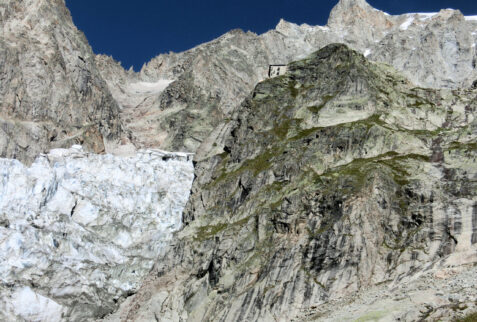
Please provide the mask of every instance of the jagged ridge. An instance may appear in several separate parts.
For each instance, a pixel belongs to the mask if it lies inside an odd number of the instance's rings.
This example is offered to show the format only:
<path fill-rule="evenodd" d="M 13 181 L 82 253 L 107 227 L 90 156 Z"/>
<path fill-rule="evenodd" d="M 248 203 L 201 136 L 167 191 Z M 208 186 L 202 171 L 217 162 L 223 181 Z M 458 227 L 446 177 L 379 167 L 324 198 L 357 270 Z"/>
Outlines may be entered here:
<path fill-rule="evenodd" d="M 281 20 L 275 29 L 261 35 L 239 30 L 234 30 L 212 41 L 182 53 L 171 53 L 158 56 L 145 65 L 131 82 L 142 81 L 155 82 L 160 79 L 176 80 L 163 92 L 151 94 L 140 105 L 134 104 L 134 108 L 123 110 L 125 128 L 130 129 L 133 140 L 138 147 L 155 147 L 194 152 L 223 119 L 228 118 L 258 82 L 267 78 L 268 64 L 284 64 L 303 58 L 330 43 L 343 43 L 364 54 L 371 60 L 386 62 L 401 71 L 418 86 L 440 88 L 469 88 L 477 77 L 475 66 L 477 56 L 475 48 L 477 41 L 477 21 L 468 20 L 457 10 L 446 10 L 433 14 L 408 14 L 392 16 L 373 8 L 364 1 L 343 1 L 338 3 L 333 10 L 326 26 L 298 25 Z M 118 83 L 112 74 L 102 75 L 111 84 Z M 126 84 L 119 86 L 127 93 L 134 96 Z M 116 96 L 122 102 L 123 98 Z"/>

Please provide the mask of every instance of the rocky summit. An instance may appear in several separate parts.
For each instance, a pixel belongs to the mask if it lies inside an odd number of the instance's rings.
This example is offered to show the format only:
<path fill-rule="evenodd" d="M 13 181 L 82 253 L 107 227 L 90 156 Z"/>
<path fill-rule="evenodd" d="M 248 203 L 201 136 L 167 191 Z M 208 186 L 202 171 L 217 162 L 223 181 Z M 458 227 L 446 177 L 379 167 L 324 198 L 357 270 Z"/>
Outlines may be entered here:
<path fill-rule="evenodd" d="M 196 175 L 190 200 L 184 214 L 185 227 L 178 236 L 179 243 L 171 249 L 165 260 L 158 262 L 152 277 L 118 317 L 139 321 L 152 319 L 155 314 L 171 320 L 209 321 L 284 321 L 310 319 L 332 319 L 336 312 L 325 305 L 333 301 L 354 298 L 355 294 L 378 285 L 386 285 L 388 290 L 413 283 L 427 273 L 435 277 L 453 267 L 471 267 L 477 259 L 476 191 L 476 92 L 471 90 L 427 89 L 416 87 L 388 65 L 371 63 L 362 55 L 341 44 L 332 44 L 300 61 L 289 64 L 287 74 L 261 82 L 233 114 L 232 118 L 221 125 L 221 133 L 209 148 L 196 155 Z M 453 316 L 455 307 L 446 297 L 434 302 L 431 296 L 422 303 L 394 304 L 389 291 L 389 303 L 373 312 L 363 311 L 363 316 L 375 314 L 388 319 L 417 320 L 426 316 Z M 475 279 L 470 279 L 468 285 L 454 292 L 462 296 L 464 311 L 476 309 Z"/>
<path fill-rule="evenodd" d="M 476 63 L 477 19 L 466 17 L 457 10 L 444 10 L 434 13 L 417 13 L 392 16 L 373 8 L 364 1 L 342 0 L 334 7 L 326 26 L 298 25 L 281 20 L 274 29 L 260 35 L 240 30 L 233 30 L 217 39 L 182 53 L 171 53 L 158 56 L 145 64 L 138 74 L 117 69 L 113 60 L 103 56 L 99 57 L 99 69 L 116 99 L 122 106 L 122 123 L 136 146 L 141 148 L 158 147 L 163 149 L 193 152 L 205 141 L 221 121 L 228 118 L 253 89 L 257 83 L 266 79 L 269 65 L 284 64 L 301 59 L 331 43 L 342 43 L 362 53 L 369 59 L 390 64 L 418 86 L 437 88 L 469 88 L 477 80 Z M 149 90 L 142 90 L 142 95 L 131 104 L 131 97 L 137 97 L 137 82 L 149 84 Z M 155 83 L 169 81 L 170 85 L 163 90 L 151 91 Z"/>
<path fill-rule="evenodd" d="M 0 238 L 0 321 L 451 321 L 477 315 L 477 17 L 465 17 L 460 11 L 447 9 L 434 13 L 413 13 L 393 16 L 372 7 L 364 0 L 340 0 L 333 9 L 326 26 L 298 25 L 281 20 L 275 28 L 261 35 L 236 30 L 184 52 L 160 55 L 144 65 L 140 72 L 127 71 L 111 57 L 94 54 L 83 34 L 75 27 L 63 0 L 7 0 L 0 2 Z M 281 70 L 269 78 L 269 65 L 280 65 Z"/>

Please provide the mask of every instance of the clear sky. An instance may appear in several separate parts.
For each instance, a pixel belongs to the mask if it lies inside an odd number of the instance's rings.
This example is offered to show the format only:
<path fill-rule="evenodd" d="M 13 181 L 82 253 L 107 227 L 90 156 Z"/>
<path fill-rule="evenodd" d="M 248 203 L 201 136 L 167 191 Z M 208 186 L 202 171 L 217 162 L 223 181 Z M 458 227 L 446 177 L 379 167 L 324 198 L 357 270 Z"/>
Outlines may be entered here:
<path fill-rule="evenodd" d="M 71 12 L 76 26 L 85 33 L 95 53 L 112 55 L 116 60 L 121 61 L 125 68 L 132 66 L 137 70 L 146 62 L 161 53 L 184 51 L 204 42 L 209 41 L 232 29 L 239 28 L 259 33 L 275 28 L 280 18 L 299 24 L 324 25 L 327 21 L 329 13 L 338 0 L 167 0 L 65 0 Z M 392 14 L 411 12 L 435 12 L 442 8 L 460 9 L 465 15 L 477 15 L 477 0 L 367 0 L 372 6 Z"/>

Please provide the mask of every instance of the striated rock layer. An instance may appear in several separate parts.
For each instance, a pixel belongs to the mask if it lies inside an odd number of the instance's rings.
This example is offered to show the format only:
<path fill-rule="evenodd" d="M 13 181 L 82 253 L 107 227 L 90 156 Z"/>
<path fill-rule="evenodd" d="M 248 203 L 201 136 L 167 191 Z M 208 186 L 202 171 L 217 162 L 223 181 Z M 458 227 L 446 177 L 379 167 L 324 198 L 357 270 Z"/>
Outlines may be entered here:
<path fill-rule="evenodd" d="M 147 150 L 130 157 L 117 157 L 110 155 L 97 155 L 84 152 L 79 145 L 67 150 L 59 148 L 39 157 L 28 169 L 16 160 L 0 159 L 0 297 L 0 321 L 24 320 L 29 321 L 82 321 L 88 318 L 98 318 L 114 311 L 118 302 L 134 293 L 171 240 L 173 232 L 180 228 L 182 211 L 188 199 L 193 177 L 193 168 L 191 155 Z"/>
<path fill-rule="evenodd" d="M 327 303 L 345 303 L 353 300 L 355 294 L 382 285 L 383 306 L 378 317 L 411 321 L 439 314 L 450 319 L 475 309 L 475 279 L 453 279 L 463 287 L 451 292 L 461 294 L 462 306 L 452 306 L 452 300 L 433 293 L 440 291 L 429 289 L 427 301 L 399 302 L 398 290 L 386 292 L 400 286 L 404 294 L 412 294 L 428 280 L 452 278 L 452 266 L 463 270 L 477 262 L 477 188 L 476 184 L 477 94 L 475 90 L 426 89 L 415 86 L 389 66 L 370 62 L 362 55 L 342 45 L 330 45 L 305 59 L 289 64 L 287 74 L 261 82 L 234 113 L 230 121 L 222 123 L 219 133 L 208 147 L 201 149 L 196 157 L 196 174 L 191 197 L 184 214 L 185 227 L 179 234 L 177 243 L 157 265 L 138 293 L 127 300 L 110 320 L 152 321 L 156 319 L 178 321 L 288 321 L 308 318 L 339 319 L 346 317 L 346 309 L 335 313 Z M 353 318 L 372 316 L 378 314 L 361 307 Z"/>

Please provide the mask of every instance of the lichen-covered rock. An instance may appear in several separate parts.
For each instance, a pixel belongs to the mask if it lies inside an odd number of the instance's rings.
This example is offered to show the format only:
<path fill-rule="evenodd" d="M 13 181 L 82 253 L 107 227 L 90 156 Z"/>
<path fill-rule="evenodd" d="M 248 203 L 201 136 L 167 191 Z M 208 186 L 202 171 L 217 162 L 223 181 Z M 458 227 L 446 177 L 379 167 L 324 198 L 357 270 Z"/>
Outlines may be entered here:
<path fill-rule="evenodd" d="M 90 318 L 98 318 L 114 311 L 118 302 L 134 293 L 172 238 L 172 233 L 181 227 L 181 215 L 188 198 L 193 176 L 191 155 L 167 153 L 159 151 L 145 150 L 131 157 L 88 154 L 77 146 L 70 149 L 58 149 L 40 157 L 28 168 L 15 159 L 0 159 L 0 297 L 0 320 L 55 321 L 65 320 L 80 321 Z"/>
<path fill-rule="evenodd" d="M 288 321 L 336 300 L 345 298 L 379 284 L 392 283 L 398 285 L 423 273 L 477 262 L 476 207 L 477 203 L 476 168 L 477 103 L 475 90 L 423 89 L 415 86 L 387 65 L 371 63 L 362 55 L 342 45 L 332 44 L 300 61 L 289 64 L 287 74 L 259 83 L 251 94 L 234 113 L 230 121 L 224 122 L 209 145 L 196 154 L 196 175 L 190 200 L 184 214 L 185 227 L 178 236 L 178 242 L 156 266 L 155 270 L 137 295 L 128 299 L 111 319 L 153 320 L 155 316 L 166 320 L 263 321 Z M 415 315 L 408 315 L 404 304 L 396 314 L 411 321 Z"/>
<path fill-rule="evenodd" d="M 118 140 L 121 132 L 117 105 L 95 65 L 95 57 L 84 35 L 74 26 L 63 0 L 9 0 L 0 2 L 0 156 L 22 160 L 31 163 L 39 153 L 47 152 L 51 148 L 69 147 L 74 144 L 81 144 L 87 149 L 98 153 L 103 152 L 108 141 Z"/>

